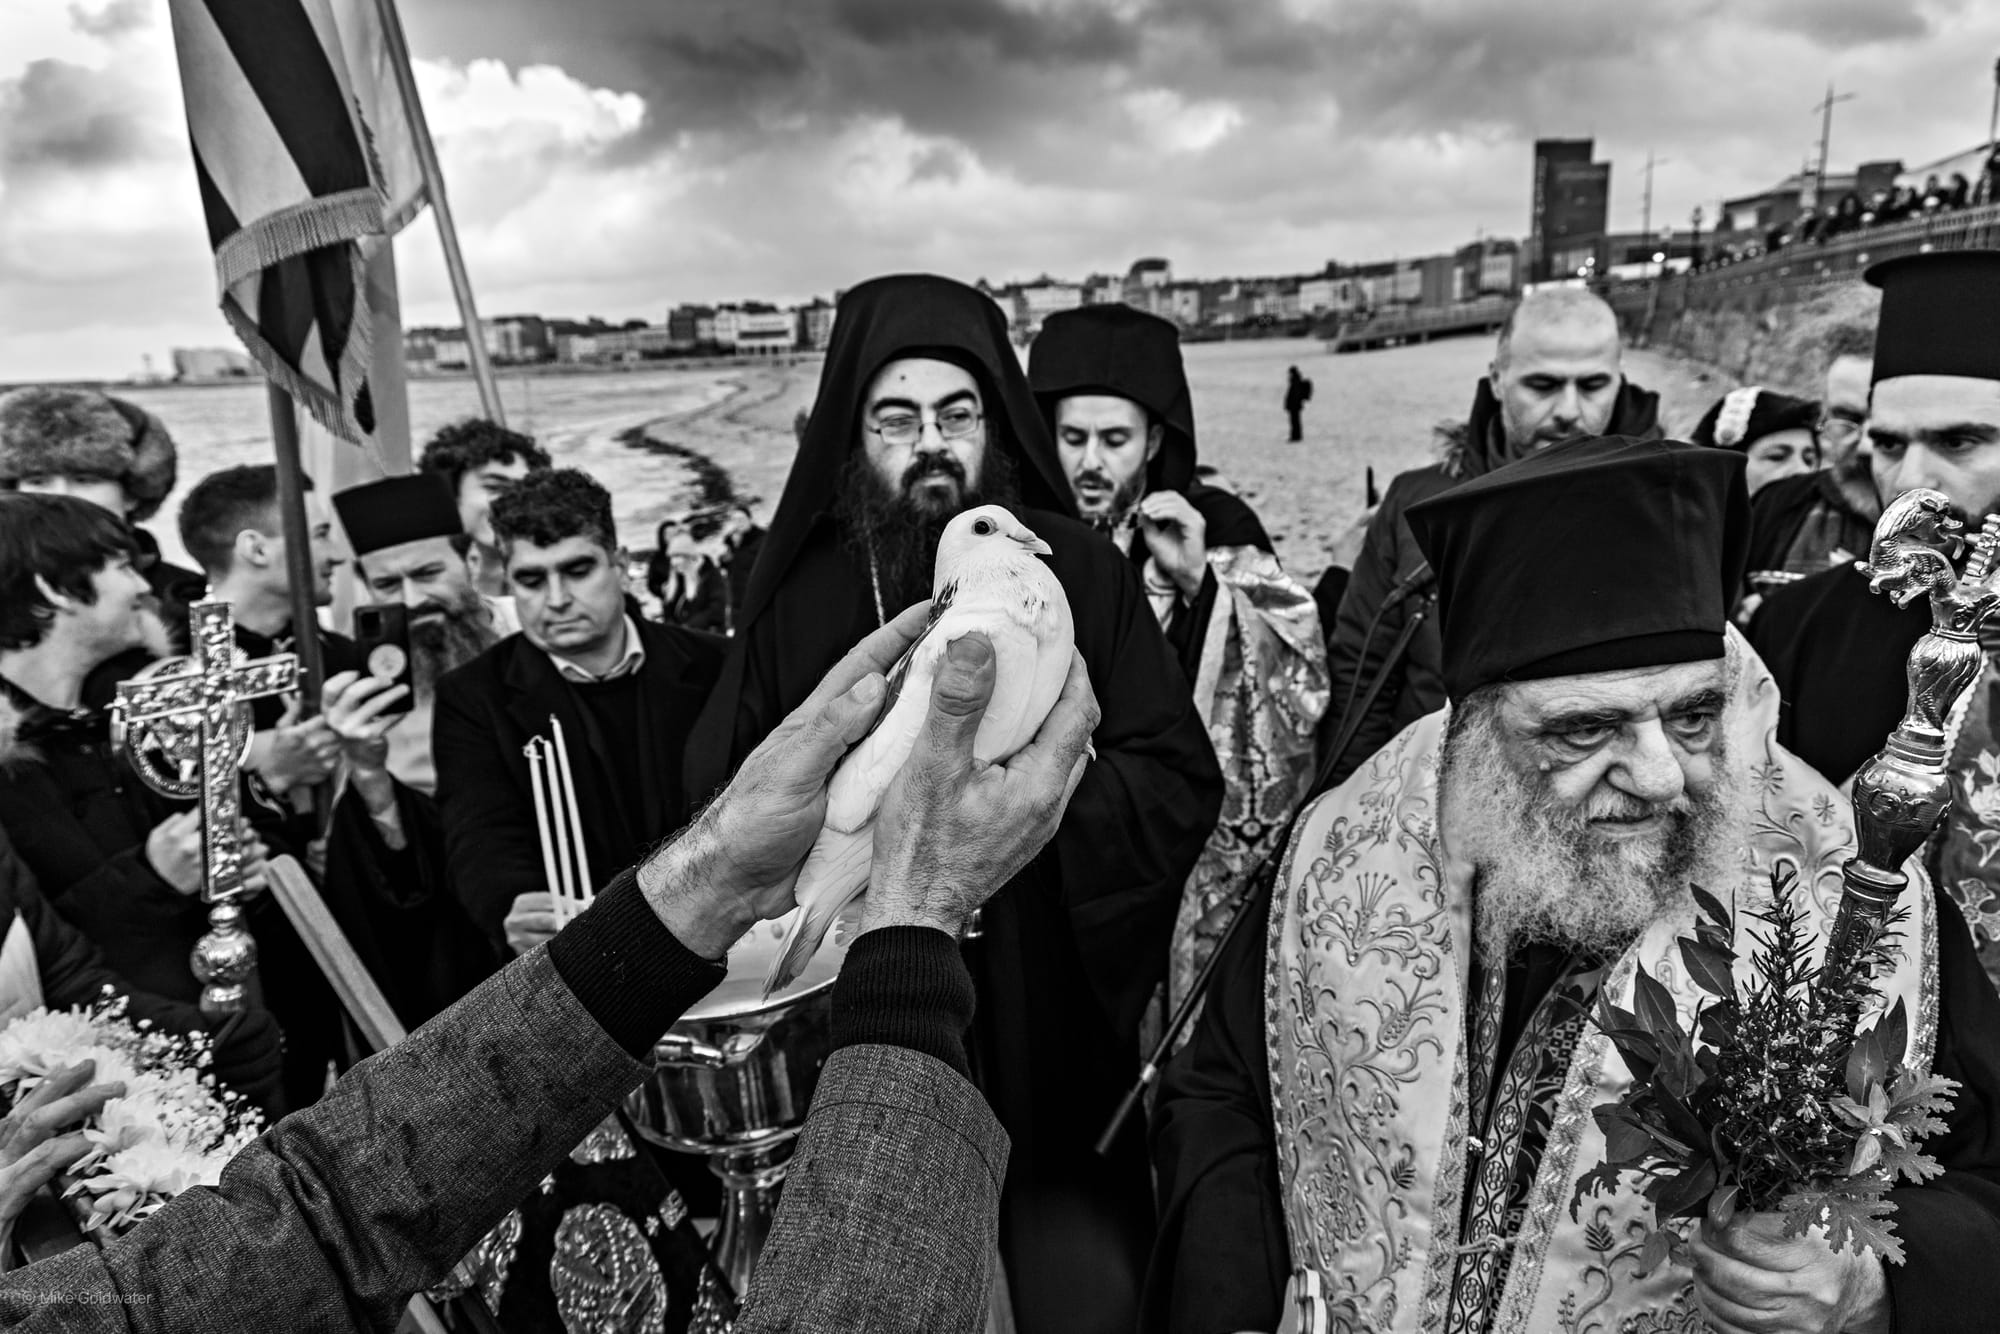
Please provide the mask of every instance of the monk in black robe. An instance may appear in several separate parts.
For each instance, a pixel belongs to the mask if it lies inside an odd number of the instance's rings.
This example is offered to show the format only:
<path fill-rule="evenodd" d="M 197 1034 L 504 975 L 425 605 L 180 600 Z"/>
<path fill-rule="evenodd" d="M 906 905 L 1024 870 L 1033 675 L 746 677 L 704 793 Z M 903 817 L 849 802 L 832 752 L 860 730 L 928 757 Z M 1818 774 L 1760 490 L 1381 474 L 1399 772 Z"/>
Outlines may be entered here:
<path fill-rule="evenodd" d="M 1696 1232 L 1692 1269 L 1674 1262 L 1640 1273 L 1639 1244 L 1656 1220 L 1632 1177 L 1571 1209 L 1578 1175 L 1604 1151 L 1592 1108 L 1620 1089 L 1625 1073 L 1583 1017 L 1601 990 L 1625 1005 L 1635 959 L 1666 986 L 1685 1027 L 1699 998 L 1683 973 L 1660 967 L 1692 924 L 1691 882 L 1753 911 L 1778 865 L 1800 872 L 1794 894 L 1815 934 L 1828 929 L 1854 827 L 1833 787 L 1775 742 L 1776 694 L 1760 662 L 1725 626 L 1743 571 L 1747 518 L 1739 460 L 1676 442 L 1611 440 L 1566 443 L 1410 511 L 1413 527 L 1438 575 L 1449 709 L 1415 722 L 1354 776 L 1307 807 L 1276 888 L 1225 946 L 1198 1033 L 1166 1072 L 1153 1126 L 1163 1222 L 1141 1328 L 1203 1334 L 1275 1329 L 1287 1310 L 1317 1305 L 1333 1327 L 1386 1331 L 1590 1330 L 1899 1329 L 1972 1329 L 2000 1296 L 1988 1256 L 2000 1234 L 2000 998 L 1983 982 L 1962 917 L 1944 894 L 1910 893 L 1906 944 L 1878 985 L 1938 1023 L 1904 1054 L 1961 1084 L 1944 1132 L 1924 1143 L 1945 1169 L 1934 1182 L 1890 1191 L 1906 1264 L 1830 1251 L 1816 1235 L 1779 1241 L 1768 1213 Z"/>
<path fill-rule="evenodd" d="M 1057 313 L 1047 318 L 1031 349 L 1029 377 L 1081 516 L 1125 551 L 1140 570 L 1151 607 L 1177 653 L 1221 763 L 1227 790 L 1222 815 L 1185 892 L 1174 935 L 1168 1001 L 1178 1006 L 1211 952 L 1249 875 L 1266 859 L 1313 779 L 1315 731 L 1329 697 L 1326 650 L 1313 595 L 1284 569 L 1262 524 L 1247 502 L 1199 472 L 1193 410 L 1176 325 L 1122 304 L 1100 304 Z"/>
<path fill-rule="evenodd" d="M 1866 428 L 1875 489 L 1890 504 L 1917 488 L 1940 493 L 1969 539 L 1984 517 L 2000 513 L 2000 317 L 2000 256 L 1989 251 L 1942 254 L 1880 264 L 1867 276 L 1884 290 Z M 1847 779 L 1870 757 L 1904 710 L 1904 657 L 1931 622 L 1922 601 L 1904 610 L 1869 590 L 1869 578 L 1850 566 L 1826 571 L 1766 599 L 1752 624 L 1752 641 L 1770 664 L 1787 706 L 1779 737 L 1836 783 Z M 1939 835 L 1927 847 L 1927 869 L 1967 919 L 1988 975 L 2000 983 L 2000 708 L 2000 669 L 1995 666 L 1996 627 L 1981 632 L 1988 651 L 1982 678 L 1965 696 L 1946 728 L 1951 804 Z"/>
<path fill-rule="evenodd" d="M 908 275 L 866 282 L 843 297 L 812 417 L 759 558 L 722 678 L 689 746 L 689 793 L 708 793 L 856 641 L 905 606 L 929 596 L 936 538 L 951 515 L 972 504 L 1004 499 L 1046 543 L 1074 613 L 1077 643 L 1104 709 L 1091 763 L 1052 845 L 985 908 L 982 937 L 966 946 L 980 996 L 973 1040 L 979 1081 L 1013 1142 L 1000 1238 L 1019 1327 L 1028 1330 L 1129 1330 L 1151 1230 L 1151 1191 L 1136 1131 L 1105 1161 L 1091 1147 L 1137 1068 L 1140 1017 L 1167 970 L 1168 944 L 1182 887 L 1215 822 L 1222 791 L 1216 760 L 1172 649 L 1161 632 L 1132 562 L 1081 523 L 996 305 L 977 291 L 946 279 Z"/>

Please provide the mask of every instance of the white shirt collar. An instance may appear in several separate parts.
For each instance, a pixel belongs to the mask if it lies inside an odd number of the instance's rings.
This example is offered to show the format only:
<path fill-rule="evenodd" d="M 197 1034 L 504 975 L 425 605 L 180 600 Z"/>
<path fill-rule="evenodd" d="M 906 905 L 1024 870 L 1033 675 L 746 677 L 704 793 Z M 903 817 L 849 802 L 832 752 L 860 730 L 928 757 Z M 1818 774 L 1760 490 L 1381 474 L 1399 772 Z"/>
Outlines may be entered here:
<path fill-rule="evenodd" d="M 550 653 L 550 658 L 560 674 L 571 683 L 588 684 L 617 680 L 642 670 L 646 656 L 638 628 L 628 613 L 624 618 L 625 650 L 618 662 L 602 675 L 593 674 L 571 660 Z"/>

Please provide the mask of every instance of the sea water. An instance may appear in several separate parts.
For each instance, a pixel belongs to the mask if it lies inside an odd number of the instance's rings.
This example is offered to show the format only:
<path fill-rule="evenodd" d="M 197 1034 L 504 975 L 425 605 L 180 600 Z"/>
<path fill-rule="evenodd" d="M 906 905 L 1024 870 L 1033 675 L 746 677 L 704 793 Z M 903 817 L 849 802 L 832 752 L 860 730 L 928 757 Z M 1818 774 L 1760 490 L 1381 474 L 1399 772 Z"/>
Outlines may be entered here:
<path fill-rule="evenodd" d="M 1193 344 L 1185 348 L 1201 456 L 1255 507 L 1286 560 L 1309 581 L 1324 567 L 1333 544 L 1362 516 L 1367 468 L 1384 488 L 1396 473 L 1434 457 L 1436 422 L 1464 418 L 1492 351 L 1490 339 L 1467 337 L 1372 352 L 1334 355 L 1317 340 L 1263 340 Z M 812 403 L 819 370 L 816 359 L 768 364 L 651 368 L 590 374 L 504 374 L 499 382 L 510 425 L 535 435 L 560 464 L 587 469 L 612 492 L 621 535 L 633 550 L 649 550 L 657 521 L 689 500 L 691 479 L 681 461 L 635 448 L 623 439 L 634 429 L 698 451 L 729 472 L 739 493 L 766 519 L 781 492 L 796 449 L 791 420 Z M 179 446 L 179 488 L 150 527 L 171 555 L 180 558 L 175 523 L 179 498 L 196 479 L 218 467 L 270 459 L 267 397 L 260 382 L 240 385 L 114 389 L 163 418 Z M 413 437 L 419 444 L 442 424 L 480 411 L 475 385 L 462 379 L 417 379 L 409 387 Z M 1696 389 L 1684 368 L 1640 354 L 1627 361 L 1633 377 L 1666 391 L 1672 413 L 1691 421 L 1718 388 Z M 1282 403 L 1287 367 L 1295 365 L 1316 384 L 1301 444 L 1288 444 Z"/>

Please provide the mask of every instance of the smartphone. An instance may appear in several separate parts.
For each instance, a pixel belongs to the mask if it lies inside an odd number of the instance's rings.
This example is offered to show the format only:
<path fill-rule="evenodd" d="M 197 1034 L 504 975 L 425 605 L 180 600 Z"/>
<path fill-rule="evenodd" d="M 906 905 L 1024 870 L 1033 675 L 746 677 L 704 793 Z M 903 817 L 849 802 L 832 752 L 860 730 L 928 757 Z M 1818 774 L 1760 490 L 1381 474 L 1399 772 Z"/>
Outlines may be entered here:
<path fill-rule="evenodd" d="M 1373 467 L 1369 466 L 1366 470 L 1365 491 L 1365 507 L 1372 509 L 1380 504 L 1381 496 L 1377 488 Z"/>
<path fill-rule="evenodd" d="M 407 607 L 400 602 L 359 605 L 354 612 L 355 640 L 369 676 L 409 687 L 413 687 Z M 413 688 L 388 709 L 384 713 L 408 712 L 413 704 Z"/>

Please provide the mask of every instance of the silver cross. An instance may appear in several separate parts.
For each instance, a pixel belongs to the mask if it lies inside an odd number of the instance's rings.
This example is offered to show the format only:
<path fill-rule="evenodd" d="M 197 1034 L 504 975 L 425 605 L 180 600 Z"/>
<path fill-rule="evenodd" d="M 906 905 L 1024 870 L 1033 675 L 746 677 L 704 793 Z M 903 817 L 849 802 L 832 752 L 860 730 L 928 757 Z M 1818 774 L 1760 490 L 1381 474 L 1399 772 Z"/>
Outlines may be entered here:
<path fill-rule="evenodd" d="M 113 709 L 114 729 L 132 765 L 148 785 L 169 796 L 198 799 L 202 825 L 204 901 L 212 903 L 211 930 L 195 948 L 194 971 L 205 982 L 202 1007 L 214 1013 L 241 1010 L 247 1002 L 245 988 L 254 964 L 254 947 L 241 923 L 243 845 L 239 832 L 239 773 L 251 736 L 248 701 L 297 689 L 300 673 L 295 655 L 281 654 L 253 661 L 238 661 L 230 602 L 210 599 L 190 608 L 190 655 L 157 663 L 136 678 L 119 684 Z"/>

